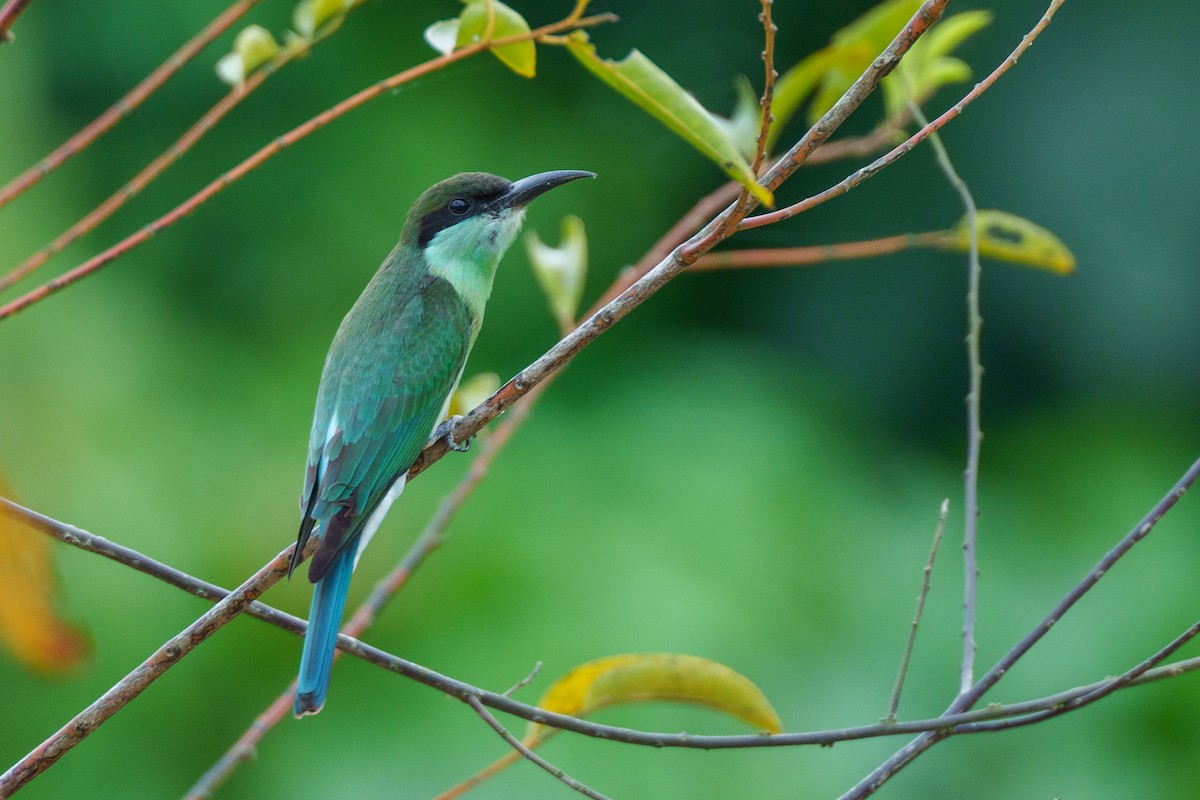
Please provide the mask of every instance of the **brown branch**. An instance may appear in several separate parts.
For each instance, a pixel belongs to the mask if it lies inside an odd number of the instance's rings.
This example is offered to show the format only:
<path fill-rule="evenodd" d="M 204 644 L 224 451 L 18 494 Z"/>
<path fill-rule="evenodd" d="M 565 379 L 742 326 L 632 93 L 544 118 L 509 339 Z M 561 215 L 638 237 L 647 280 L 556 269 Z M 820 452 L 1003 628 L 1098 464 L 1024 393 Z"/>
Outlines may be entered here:
<path fill-rule="evenodd" d="M 10 29 L 20 15 L 26 8 L 30 4 L 31 0 L 8 0 L 0 11 L 0 44 L 12 41 L 13 37 Z"/>
<path fill-rule="evenodd" d="M 83 150 L 153 94 L 172 76 L 210 43 L 259 2 L 259 0 L 240 0 L 231 5 L 112 106 L 43 159 L 0 189 L 0 206 L 4 205 L 22 193 L 70 158 Z M 7 284 L 0 283 L 0 291 Z"/>
<path fill-rule="evenodd" d="M 693 272 L 732 269 L 807 266 L 837 260 L 847 260 L 881 256 L 916 248 L 954 249 L 956 241 L 943 230 L 923 233 L 894 235 L 877 239 L 826 245 L 818 245 L 794 247 L 733 250 L 708 253 L 689 269 Z"/>
<path fill-rule="evenodd" d="M 765 70 L 764 89 L 760 101 L 760 129 L 756 142 L 756 148 L 752 168 L 752 173 L 757 174 L 765 156 L 768 136 L 772 120 L 772 104 L 775 82 L 778 76 L 774 66 L 775 35 L 778 27 L 773 23 L 771 15 L 773 0 L 761 0 L 762 10 L 759 17 L 764 29 L 764 48 L 762 54 Z"/>
<path fill-rule="evenodd" d="M 177 140 L 98 206 L 72 225 L 49 244 L 37 251 L 0 278 L 0 293 L 33 272 L 82 236 L 88 233 L 136 196 L 201 139 L 225 116 L 263 84 L 277 69 L 293 59 L 299 54 L 299 50 L 293 47 L 285 49 L 268 67 L 257 70 L 242 83 L 232 89 L 219 101 L 206 112 Z"/>
<path fill-rule="evenodd" d="M 595 25 L 616 18 L 608 13 L 587 17 L 570 17 L 523 34 L 474 42 L 449 54 L 440 56 L 380 81 L 342 101 L 266 145 L 232 169 L 224 173 L 183 203 L 138 231 L 55 279 L 0 307 L 0 321 L 10 316 L 89 275 L 172 225 L 273 156 L 359 106 L 401 85 L 493 47 L 531 39 L 538 39 L 553 33 Z"/>

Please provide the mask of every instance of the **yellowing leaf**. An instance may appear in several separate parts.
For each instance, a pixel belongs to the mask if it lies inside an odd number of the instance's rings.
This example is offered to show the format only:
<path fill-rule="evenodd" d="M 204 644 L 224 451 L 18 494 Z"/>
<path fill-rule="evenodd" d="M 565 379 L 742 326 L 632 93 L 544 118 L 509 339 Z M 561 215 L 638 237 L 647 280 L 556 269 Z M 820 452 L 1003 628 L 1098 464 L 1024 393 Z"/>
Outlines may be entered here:
<path fill-rule="evenodd" d="M 498 373 L 488 372 L 477 374 L 461 382 L 452 396 L 446 416 L 462 415 L 473 409 L 497 391 L 502 386 Z"/>
<path fill-rule="evenodd" d="M 0 504 L 0 639 L 17 660 L 29 668 L 42 672 L 61 672 L 78 664 L 88 651 L 87 639 L 75 628 L 61 619 L 55 612 L 56 579 L 51 558 L 52 541 L 43 534 L 29 529 L 9 515 Z M 0 496 L 11 498 L 11 493 L 0 479 Z"/>
<path fill-rule="evenodd" d="M 1061 241 L 1049 231 L 1021 217 L 1000 210 L 979 210 L 976 216 L 980 256 L 1018 263 L 1048 270 L 1060 275 L 1068 275 L 1074 271 L 1076 264 L 1074 256 Z M 952 245 L 955 249 L 965 252 L 969 247 L 969 230 L 965 217 L 953 231 Z"/>
<path fill-rule="evenodd" d="M 527 232 L 525 239 L 527 253 L 535 275 L 548 301 L 551 311 L 562 330 L 569 330 L 574 327 L 578 310 L 582 297 L 587 270 L 587 240 L 583 221 L 578 216 L 568 215 L 561 222 L 562 238 L 559 247 L 552 247 L 543 243 L 534 231 Z"/>
<path fill-rule="evenodd" d="M 537 704 L 545 710 L 574 716 L 583 716 L 610 705 L 657 700 L 672 700 L 708 706 L 737 718 L 762 731 L 779 734 L 783 724 L 760 690 L 744 676 L 719 663 L 695 656 L 665 653 L 614 655 L 578 666 L 551 686 Z M 550 735 L 550 729 L 534 724 L 527 730 L 526 743 L 539 741 Z"/>
<path fill-rule="evenodd" d="M 455 42 L 456 48 L 478 41 L 488 33 L 489 7 L 493 18 L 491 38 L 495 39 L 530 33 L 530 29 L 525 19 L 517 12 L 498 0 L 470 0 L 459 16 L 460 23 Z M 519 75 L 530 78 L 534 77 L 536 69 L 536 47 L 531 38 L 521 41 L 489 48 L 493 55 L 503 64 Z"/>
<path fill-rule="evenodd" d="M 567 48 L 588 70 L 659 121 L 724 170 L 767 206 L 773 206 L 773 193 L 759 184 L 747 160 L 723 127 L 698 101 L 644 55 L 635 49 L 622 61 L 599 58 L 584 32 L 576 30 L 567 39 Z"/>

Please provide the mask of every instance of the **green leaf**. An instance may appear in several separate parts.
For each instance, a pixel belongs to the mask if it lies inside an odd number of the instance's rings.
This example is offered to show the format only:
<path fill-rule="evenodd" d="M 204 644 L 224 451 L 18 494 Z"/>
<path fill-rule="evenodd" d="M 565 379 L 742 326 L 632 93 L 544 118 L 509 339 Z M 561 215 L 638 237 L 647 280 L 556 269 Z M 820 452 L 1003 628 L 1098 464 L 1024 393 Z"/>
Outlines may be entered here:
<path fill-rule="evenodd" d="M 583 221 L 578 216 L 570 215 L 563 218 L 561 225 L 562 241 L 558 247 L 552 247 L 543 243 L 534 231 L 527 232 L 525 239 L 527 253 L 535 275 L 547 299 L 551 311 L 562 330 L 569 330 L 574 327 L 583 292 L 587 269 L 587 240 Z"/>
<path fill-rule="evenodd" d="M 730 118 L 726 118 L 714 115 L 714 119 L 724 128 L 726 133 L 748 160 L 754 157 L 757 146 L 757 140 L 761 125 L 761 109 L 758 97 L 749 80 L 744 76 L 739 76 L 735 81 L 736 98 L 734 110 Z"/>
<path fill-rule="evenodd" d="M 886 77 L 883 82 L 887 111 L 890 116 L 899 112 L 910 98 L 919 104 L 924 102 L 943 86 L 970 80 L 971 70 L 967 63 L 949 54 L 968 38 L 986 27 L 994 19 L 990 11 L 975 10 L 952 15 L 939 22 L 915 43 L 893 74 Z"/>
<path fill-rule="evenodd" d="M 825 76 L 826 72 L 837 64 L 844 56 L 835 48 L 827 47 L 806 57 L 785 72 L 776 82 L 772 103 L 772 121 L 768 131 L 767 144 L 767 151 L 772 152 L 784 128 L 796 113 L 802 104 L 812 93 Z"/>
<path fill-rule="evenodd" d="M 870 64 L 889 44 L 922 4 L 922 0 L 886 0 L 834 34 L 831 40 L 833 62 L 825 73 L 819 89 L 809 109 L 809 123 L 814 123 L 829 110 Z"/>
<path fill-rule="evenodd" d="M 759 184 L 748 162 L 722 125 L 691 95 L 639 51 L 634 50 L 620 62 L 599 58 L 584 32 L 576 30 L 567 39 L 567 48 L 591 72 L 666 126 L 719 166 L 767 206 L 773 206 L 773 197 L 770 191 Z"/>
<path fill-rule="evenodd" d="M 460 22 L 455 43 L 455 49 L 477 41 L 487 34 L 489 6 L 494 19 L 490 38 L 502 38 L 530 33 L 529 25 L 519 13 L 498 0 L 469 0 L 459 17 Z M 502 63 L 517 74 L 529 78 L 534 77 L 536 69 L 536 47 L 531 38 L 517 42 L 489 48 L 493 55 Z"/>
<path fill-rule="evenodd" d="M 783 729 L 780 719 L 758 687 L 742 675 L 722 664 L 696 656 L 668 653 L 647 653 L 610 656 L 580 665 L 554 683 L 537 703 L 544 710 L 579 717 L 611 705 L 659 700 L 668 700 L 704 705 L 726 713 L 762 731 L 778 733 Z M 524 738 L 527 744 L 539 742 L 551 734 L 552 729 L 531 723 Z"/>
<path fill-rule="evenodd" d="M 221 58 L 216 65 L 217 74 L 223 81 L 232 85 L 241 84 L 249 74 L 278 55 L 280 48 L 271 33 L 259 25 L 250 25 L 240 31 L 235 38 L 233 50 Z"/>
<path fill-rule="evenodd" d="M 1074 271 L 1076 264 L 1074 256 L 1064 244 L 1051 232 L 1019 216 L 999 210 L 979 210 L 976 215 L 979 252 L 981 256 L 1017 263 L 1048 270 L 1060 275 L 1068 275 Z M 969 229 L 965 217 L 951 232 L 951 242 L 954 249 L 965 252 L 969 249 Z"/>

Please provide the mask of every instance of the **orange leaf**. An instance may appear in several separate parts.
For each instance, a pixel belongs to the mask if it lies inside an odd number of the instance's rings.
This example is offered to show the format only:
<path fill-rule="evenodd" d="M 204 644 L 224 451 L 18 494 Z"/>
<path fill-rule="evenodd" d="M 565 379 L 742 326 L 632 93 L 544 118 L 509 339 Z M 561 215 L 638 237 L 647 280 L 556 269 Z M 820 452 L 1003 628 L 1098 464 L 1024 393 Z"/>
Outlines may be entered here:
<path fill-rule="evenodd" d="M 19 662 L 36 671 L 47 673 L 61 672 L 76 666 L 89 650 L 86 636 L 75 627 L 60 618 L 55 609 L 58 583 L 53 569 L 50 540 L 0 510 L 0 639 Z M 0 477 L 0 495 L 11 498 L 11 491 Z"/>

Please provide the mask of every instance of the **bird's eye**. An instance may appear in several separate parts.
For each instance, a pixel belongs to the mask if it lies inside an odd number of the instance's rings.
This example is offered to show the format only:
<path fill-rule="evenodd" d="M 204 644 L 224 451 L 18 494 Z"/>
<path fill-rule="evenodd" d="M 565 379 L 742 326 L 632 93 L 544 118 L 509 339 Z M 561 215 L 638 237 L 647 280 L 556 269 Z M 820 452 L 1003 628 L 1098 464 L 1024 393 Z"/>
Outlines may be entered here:
<path fill-rule="evenodd" d="M 447 202 L 447 207 L 450 212 L 455 215 L 460 216 L 467 214 L 472 209 L 472 204 L 468 199 L 460 197 L 456 197 Z"/>

